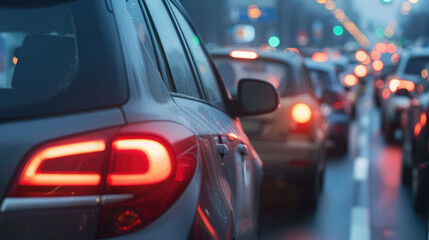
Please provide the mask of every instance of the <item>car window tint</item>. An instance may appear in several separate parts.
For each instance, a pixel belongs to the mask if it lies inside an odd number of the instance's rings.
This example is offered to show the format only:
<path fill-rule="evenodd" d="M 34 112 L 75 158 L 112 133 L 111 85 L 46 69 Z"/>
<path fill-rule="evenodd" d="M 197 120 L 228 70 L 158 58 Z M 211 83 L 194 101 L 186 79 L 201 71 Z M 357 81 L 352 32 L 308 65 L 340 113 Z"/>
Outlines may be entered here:
<path fill-rule="evenodd" d="M 201 97 L 195 78 L 193 74 L 187 57 L 184 48 L 169 14 L 161 1 L 155 0 L 146 1 L 159 36 L 160 42 L 164 51 L 170 71 L 177 93 L 199 98 Z"/>
<path fill-rule="evenodd" d="M 154 64 L 157 65 L 156 54 L 155 56 L 154 46 L 149 32 L 148 25 L 147 25 L 143 15 L 142 10 L 138 2 L 138 0 L 128 0 L 126 4 L 129 15 L 132 21 L 135 26 L 136 34 L 137 32 L 138 39 L 141 44 L 142 51 L 146 50 L 148 52 L 152 59 Z M 158 68 L 159 70 L 159 66 L 157 66 Z"/>
<path fill-rule="evenodd" d="M 334 84 L 334 82 L 328 73 L 328 72 L 316 70 L 309 70 L 309 72 L 310 78 L 314 86 L 324 86 Z"/>
<path fill-rule="evenodd" d="M 172 8 L 182 30 L 187 43 L 194 58 L 195 63 L 201 77 L 205 91 L 208 97 L 209 102 L 214 105 L 222 109 L 224 109 L 222 94 L 218 83 L 217 78 L 207 56 L 202 47 L 199 39 L 187 21 L 180 11 L 173 5 Z"/>
<path fill-rule="evenodd" d="M 429 57 L 416 57 L 414 58 L 410 58 L 410 60 L 408 62 L 404 73 L 406 74 L 419 75 L 421 74 L 421 72 L 429 62 Z"/>
<path fill-rule="evenodd" d="M 104 23 L 102 17 L 97 15 L 100 7 L 92 1 L 80 1 L 75 3 L 57 4 L 32 8 L 0 8 L 0 120 L 13 119 L 74 112 L 79 111 L 119 105 L 125 101 L 128 95 L 127 84 L 123 76 L 119 45 L 115 38 L 117 32 L 109 25 Z"/>

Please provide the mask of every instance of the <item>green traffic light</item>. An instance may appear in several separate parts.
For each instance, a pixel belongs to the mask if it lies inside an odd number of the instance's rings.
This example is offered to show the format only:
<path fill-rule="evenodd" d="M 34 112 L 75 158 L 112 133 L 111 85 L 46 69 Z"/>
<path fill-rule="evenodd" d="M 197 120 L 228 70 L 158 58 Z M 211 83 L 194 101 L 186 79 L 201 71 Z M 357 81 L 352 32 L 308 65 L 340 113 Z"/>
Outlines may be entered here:
<path fill-rule="evenodd" d="M 379 38 L 383 38 L 384 36 L 384 29 L 383 29 L 379 27 L 375 29 L 375 35 Z"/>
<path fill-rule="evenodd" d="M 393 1 L 391 0 L 382 0 L 383 3 L 391 3 Z"/>
<path fill-rule="evenodd" d="M 273 36 L 269 38 L 268 43 L 271 47 L 275 48 L 279 46 L 280 44 L 280 40 L 277 36 Z"/>
<path fill-rule="evenodd" d="M 340 26 L 336 26 L 333 28 L 333 32 L 336 36 L 340 36 L 343 35 L 344 31 L 342 27 Z"/>

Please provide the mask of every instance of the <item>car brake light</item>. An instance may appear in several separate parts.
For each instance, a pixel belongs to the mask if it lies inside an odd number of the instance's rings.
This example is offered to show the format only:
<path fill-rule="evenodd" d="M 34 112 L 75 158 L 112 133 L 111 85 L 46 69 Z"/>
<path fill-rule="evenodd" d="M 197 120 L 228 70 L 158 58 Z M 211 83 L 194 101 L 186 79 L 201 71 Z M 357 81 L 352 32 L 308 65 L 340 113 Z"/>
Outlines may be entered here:
<path fill-rule="evenodd" d="M 310 121 L 312 114 L 310 107 L 308 105 L 301 103 L 299 103 L 294 106 L 292 110 L 292 114 L 293 120 L 297 123 L 302 123 L 300 124 L 307 123 Z"/>
<path fill-rule="evenodd" d="M 142 139 L 120 139 L 113 142 L 113 151 L 114 155 L 112 171 L 107 177 L 107 184 L 113 186 L 120 186 L 143 185 L 158 183 L 164 181 L 171 175 L 172 169 L 172 164 L 169 152 L 161 143 L 152 140 Z"/>
<path fill-rule="evenodd" d="M 365 65 L 357 65 L 354 69 L 354 74 L 358 77 L 362 78 L 366 77 L 368 73 L 368 69 L 367 68 Z"/>
<path fill-rule="evenodd" d="M 415 126 L 414 130 L 414 134 L 416 137 L 420 134 L 422 127 L 420 123 L 417 123 Z"/>
<path fill-rule="evenodd" d="M 332 105 L 335 110 L 338 110 L 345 109 L 346 105 L 346 102 L 344 101 L 336 101 L 336 103 L 335 101 L 333 105 Z"/>
<path fill-rule="evenodd" d="M 390 93 L 389 89 L 383 89 L 382 94 L 383 99 L 388 99 L 390 97 Z"/>
<path fill-rule="evenodd" d="M 99 153 L 105 151 L 105 143 L 101 140 L 91 141 L 50 147 L 38 151 L 30 158 L 23 171 L 19 179 L 19 185 L 24 186 L 54 186 L 58 185 L 67 186 L 90 186 L 99 185 L 100 181 L 100 169 L 102 161 L 102 154 Z"/>
<path fill-rule="evenodd" d="M 357 85 L 358 81 L 358 79 L 355 75 L 351 74 L 349 74 L 344 77 L 344 84 L 349 87 L 351 87 Z"/>
<path fill-rule="evenodd" d="M 117 197 L 128 196 L 117 201 L 107 201 L 101 203 L 99 237 L 111 237 L 128 233 L 141 228 L 152 222 L 160 216 L 177 200 L 188 185 L 194 175 L 197 164 L 198 154 L 198 146 L 194 134 L 186 128 L 173 123 L 145 123 L 84 134 L 80 136 L 45 144 L 31 152 L 18 174 L 9 191 L 8 197 L 19 197 L 86 196 L 93 195 Z"/>
<path fill-rule="evenodd" d="M 256 52 L 252 51 L 239 50 L 235 50 L 230 52 L 230 57 L 240 59 L 249 59 L 251 60 L 256 59 L 258 58 L 258 54 Z"/>
<path fill-rule="evenodd" d="M 406 80 L 392 79 L 389 83 L 389 90 L 393 93 L 394 93 L 399 89 L 405 89 L 409 91 L 410 92 L 414 91 L 415 87 L 415 86 L 414 82 Z"/>
<path fill-rule="evenodd" d="M 423 128 L 426 124 L 427 122 L 427 117 L 426 113 L 422 113 L 420 117 L 420 123 Z"/>
<path fill-rule="evenodd" d="M 312 55 L 312 60 L 316 62 L 325 62 L 329 60 L 329 57 L 327 53 L 323 52 L 317 52 Z"/>

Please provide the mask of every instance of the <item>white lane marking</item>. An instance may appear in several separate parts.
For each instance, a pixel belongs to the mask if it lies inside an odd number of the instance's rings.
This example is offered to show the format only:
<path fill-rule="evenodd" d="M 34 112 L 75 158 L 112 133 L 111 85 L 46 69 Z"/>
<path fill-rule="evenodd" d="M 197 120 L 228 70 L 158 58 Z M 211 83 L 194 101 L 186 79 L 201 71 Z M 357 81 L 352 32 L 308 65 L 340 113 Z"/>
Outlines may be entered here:
<path fill-rule="evenodd" d="M 351 213 L 351 223 L 350 236 L 350 240 L 369 240 L 371 239 L 370 228 L 369 211 L 367 207 L 363 207 L 357 206 L 352 208 Z"/>
<path fill-rule="evenodd" d="M 359 157 L 355 159 L 354 166 L 354 180 L 362 182 L 362 181 L 366 181 L 368 177 L 369 167 L 369 162 L 367 158 L 363 157 Z"/>
<path fill-rule="evenodd" d="M 359 149 L 366 149 L 368 146 L 369 145 L 368 142 L 369 139 L 367 134 L 364 132 L 362 132 L 359 136 Z"/>
<path fill-rule="evenodd" d="M 363 129 L 367 128 L 369 126 L 370 122 L 370 118 L 368 114 L 367 113 L 365 114 L 362 116 L 361 116 L 360 120 L 360 124 Z"/>

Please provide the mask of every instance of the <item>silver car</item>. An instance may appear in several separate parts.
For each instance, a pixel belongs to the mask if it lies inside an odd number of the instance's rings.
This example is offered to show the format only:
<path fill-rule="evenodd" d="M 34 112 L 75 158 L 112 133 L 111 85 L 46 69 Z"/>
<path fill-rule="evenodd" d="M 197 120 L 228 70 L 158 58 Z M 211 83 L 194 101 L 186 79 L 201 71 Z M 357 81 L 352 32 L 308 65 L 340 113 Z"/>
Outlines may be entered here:
<path fill-rule="evenodd" d="M 1 1 L 0 6 L 0 191 L 1 198 L 0 239 L 94 239 L 99 238 L 132 239 L 233 239 L 254 238 L 257 233 L 258 203 L 262 163 L 243 131 L 237 117 L 270 112 L 278 108 L 279 98 L 273 85 L 257 80 L 242 80 L 237 98 L 231 98 L 182 8 L 177 1 L 141 0 L 79 0 L 75 1 L 48 1 L 44 4 L 27 1 L 27 5 L 18 5 L 13 1 Z"/>

